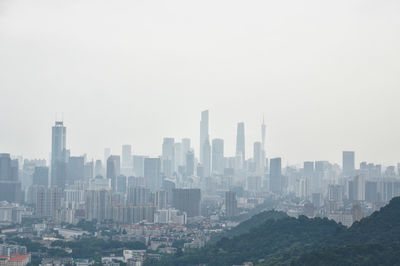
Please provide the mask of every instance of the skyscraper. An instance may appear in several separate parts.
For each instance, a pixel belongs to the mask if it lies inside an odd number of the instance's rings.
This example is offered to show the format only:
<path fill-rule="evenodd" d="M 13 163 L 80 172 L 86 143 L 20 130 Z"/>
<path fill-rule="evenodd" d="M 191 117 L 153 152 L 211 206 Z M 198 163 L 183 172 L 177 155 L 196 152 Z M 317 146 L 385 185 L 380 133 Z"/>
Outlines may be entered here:
<path fill-rule="evenodd" d="M 67 183 L 69 184 L 73 184 L 75 180 L 76 181 L 83 181 L 84 179 L 84 157 L 82 156 L 76 157 L 78 156 L 71 156 L 68 161 L 67 166 Z"/>
<path fill-rule="evenodd" d="M 266 142 L 266 126 L 264 120 L 264 115 L 263 117 L 263 122 L 261 128 L 261 137 L 262 153 L 261 152 L 262 158 L 262 169 L 263 173 L 264 173 L 266 166 L 266 161 L 265 163 L 266 157 L 266 146 L 265 148 Z"/>
<path fill-rule="evenodd" d="M 343 151 L 343 158 L 342 163 L 343 171 L 343 175 L 347 177 L 351 176 L 354 172 L 355 168 L 355 155 L 354 151 Z"/>
<path fill-rule="evenodd" d="M 186 212 L 188 217 L 192 217 L 199 216 L 200 214 L 200 206 L 201 194 L 200 189 L 174 189 L 173 192 L 173 207 L 181 211 L 182 211 Z"/>
<path fill-rule="evenodd" d="M 183 138 L 181 142 L 182 144 L 182 150 L 181 150 L 183 158 L 184 162 L 183 160 L 183 165 L 186 165 L 186 154 L 190 151 L 191 147 L 191 139 L 189 138 L 184 138 L 184 140 Z"/>
<path fill-rule="evenodd" d="M 108 157 L 107 162 L 107 166 L 106 175 L 107 179 L 111 180 L 112 190 L 115 191 L 116 191 L 116 179 L 120 174 L 120 156 L 112 155 Z"/>
<path fill-rule="evenodd" d="M 6 153 L 2 153 L 1 155 L 0 153 L 0 180 L 10 180 L 11 178 L 11 159 L 10 154 Z"/>
<path fill-rule="evenodd" d="M 36 215 L 39 217 L 55 217 L 61 205 L 61 200 L 62 192 L 60 188 L 54 187 L 47 188 L 45 187 L 39 187 L 36 197 Z"/>
<path fill-rule="evenodd" d="M 194 156 L 194 152 L 191 150 L 189 150 L 186 154 L 186 174 L 187 176 L 191 176 L 194 175 L 195 160 Z"/>
<path fill-rule="evenodd" d="M 203 152 L 203 159 L 204 175 L 205 177 L 209 177 L 211 174 L 211 148 L 210 143 L 208 137 L 207 137 L 204 143 Z"/>
<path fill-rule="evenodd" d="M 162 182 L 162 178 L 160 172 L 160 158 L 145 158 L 144 161 L 144 176 L 147 189 L 148 187 L 151 191 L 155 191 L 161 188 Z"/>
<path fill-rule="evenodd" d="M 111 154 L 111 149 L 109 148 L 105 148 L 104 151 L 104 162 L 106 163 L 108 159 Z"/>
<path fill-rule="evenodd" d="M 255 164 L 256 168 L 256 172 L 258 176 L 263 176 L 264 171 L 263 164 L 263 158 L 262 143 L 260 142 L 256 142 L 254 143 L 253 154 L 253 160 Z"/>
<path fill-rule="evenodd" d="M 237 125 L 237 129 L 236 146 L 236 156 L 240 156 L 241 158 L 242 164 L 245 160 L 245 127 L 243 122 L 239 122 Z M 239 166 L 239 168 L 242 168 L 244 166 Z"/>
<path fill-rule="evenodd" d="M 39 167 L 35 167 L 33 175 L 32 185 L 38 185 L 46 187 L 48 187 L 49 182 L 48 181 L 49 173 L 49 169 L 48 167 L 40 166 Z"/>
<path fill-rule="evenodd" d="M 212 172 L 218 174 L 223 174 L 224 168 L 224 140 L 222 139 L 213 139 L 212 144 Z"/>
<path fill-rule="evenodd" d="M 122 168 L 121 170 L 122 174 L 127 175 L 131 175 L 132 169 L 132 150 L 131 145 L 123 145 L 122 148 Z"/>
<path fill-rule="evenodd" d="M 165 209 L 167 208 L 168 200 L 168 193 L 164 190 L 160 190 L 155 193 L 155 205 L 157 208 L 158 209 Z"/>
<path fill-rule="evenodd" d="M 102 161 L 100 160 L 96 160 L 95 165 L 95 176 L 103 175 L 103 170 Z"/>
<path fill-rule="evenodd" d="M 128 189 L 127 197 L 127 201 L 128 205 L 132 205 L 137 206 L 142 205 L 146 205 L 149 203 L 150 197 L 150 190 L 147 188 L 140 186 L 130 186 Z"/>
<path fill-rule="evenodd" d="M 209 137 L 209 112 L 210 111 L 206 110 L 201 113 L 200 130 L 200 163 L 204 164 L 204 151 L 203 153 L 204 148 L 204 144 Z"/>
<path fill-rule="evenodd" d="M 175 143 L 174 138 L 164 138 L 162 148 L 162 170 L 164 174 L 168 177 L 172 176 L 173 172 L 174 172 L 175 156 Z"/>
<path fill-rule="evenodd" d="M 133 158 L 133 172 L 134 176 L 139 177 L 143 177 L 144 175 L 144 159 L 147 157 L 145 156 L 134 155 Z"/>
<path fill-rule="evenodd" d="M 87 182 L 94 177 L 94 164 L 93 159 L 92 161 L 85 163 L 84 168 L 84 180 Z"/>
<path fill-rule="evenodd" d="M 304 161 L 303 168 L 303 173 L 304 177 L 311 178 L 314 174 L 314 162 L 310 161 L 306 161 L 305 163 Z"/>
<path fill-rule="evenodd" d="M 174 171 L 177 171 L 179 167 L 183 165 L 183 160 L 182 147 L 182 143 L 178 142 L 177 141 L 174 145 Z"/>
<path fill-rule="evenodd" d="M 282 184 L 281 165 L 281 158 L 274 158 L 270 160 L 270 188 L 271 192 L 277 193 L 281 193 L 282 191 Z"/>
<path fill-rule="evenodd" d="M 225 194 L 225 213 L 227 218 L 234 217 L 237 213 L 237 206 L 236 193 L 232 191 L 226 191 Z"/>
<path fill-rule="evenodd" d="M 11 160 L 10 154 L 2 153 L 4 154 L 0 154 L 0 201 L 17 202 L 21 200 L 21 184 L 18 180 L 18 160 Z"/>
<path fill-rule="evenodd" d="M 112 219 L 112 199 L 110 191 L 102 189 L 104 190 L 90 190 L 86 191 L 86 198 L 85 202 L 86 208 L 86 220 L 90 221 L 97 220 L 97 222 L 101 222 L 108 219 Z"/>
<path fill-rule="evenodd" d="M 57 186 L 61 188 L 65 188 L 66 178 L 66 166 L 67 162 L 66 137 L 66 127 L 64 126 L 62 121 L 56 121 L 54 126 L 52 128 L 52 141 L 51 164 L 51 182 L 52 186 Z"/>

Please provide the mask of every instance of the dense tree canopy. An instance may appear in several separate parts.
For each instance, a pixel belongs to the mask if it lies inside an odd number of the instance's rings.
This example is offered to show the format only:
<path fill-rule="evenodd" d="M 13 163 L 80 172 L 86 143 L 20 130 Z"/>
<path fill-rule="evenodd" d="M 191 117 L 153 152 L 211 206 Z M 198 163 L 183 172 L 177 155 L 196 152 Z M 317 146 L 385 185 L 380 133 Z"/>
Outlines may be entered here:
<path fill-rule="evenodd" d="M 316 218 L 312 219 L 302 216 L 296 219 L 275 211 L 264 212 L 244 222 L 234 229 L 223 234 L 220 240 L 200 250 L 190 251 L 165 258 L 158 264 L 165 265 L 196 265 L 200 264 L 213 265 L 232 265 L 250 261 L 258 265 L 389 265 L 399 264 L 400 246 L 400 198 L 395 198 L 386 207 L 348 228 L 327 219 Z"/>

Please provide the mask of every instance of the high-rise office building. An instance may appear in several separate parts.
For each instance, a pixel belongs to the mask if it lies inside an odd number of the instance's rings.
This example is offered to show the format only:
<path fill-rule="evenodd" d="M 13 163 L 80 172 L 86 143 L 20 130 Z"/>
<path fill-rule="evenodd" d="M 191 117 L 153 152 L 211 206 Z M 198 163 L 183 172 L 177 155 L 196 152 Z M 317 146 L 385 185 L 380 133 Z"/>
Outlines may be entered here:
<path fill-rule="evenodd" d="M 210 143 L 208 137 L 207 137 L 204 143 L 203 152 L 203 165 L 204 171 L 203 173 L 205 177 L 207 177 L 211 175 L 211 148 Z"/>
<path fill-rule="evenodd" d="M 311 178 L 314 174 L 314 162 L 310 161 L 307 161 L 303 163 L 303 173 L 304 177 Z"/>
<path fill-rule="evenodd" d="M 204 146 L 207 139 L 209 139 L 209 112 L 210 111 L 206 110 L 201 113 L 200 130 L 200 159 L 200 163 L 204 164 Z"/>
<path fill-rule="evenodd" d="M 277 193 L 281 193 L 282 191 L 282 183 L 281 164 L 281 158 L 274 158 L 270 160 L 270 188 L 271 192 Z"/>
<path fill-rule="evenodd" d="M 102 160 L 106 163 L 109 157 L 110 155 L 111 157 L 111 148 L 104 148 L 104 160 Z"/>
<path fill-rule="evenodd" d="M 189 138 L 184 138 L 183 140 L 182 138 L 181 144 L 182 142 L 182 147 L 181 151 L 183 158 L 183 165 L 186 165 L 186 154 L 190 151 L 191 147 L 191 139 Z"/>
<path fill-rule="evenodd" d="M 194 152 L 191 150 L 189 150 L 186 154 L 186 174 L 187 176 L 191 176 L 194 175 L 195 163 Z"/>
<path fill-rule="evenodd" d="M 73 156 L 71 156 L 68 161 L 67 166 L 67 184 L 72 184 L 76 181 L 83 181 L 85 172 L 84 167 L 84 157 L 82 156 L 77 157 Z"/>
<path fill-rule="evenodd" d="M 120 175 L 120 156 L 112 155 L 108 157 L 107 161 L 107 165 L 106 176 L 111 182 L 112 190 L 115 191 L 116 191 L 116 177 Z"/>
<path fill-rule="evenodd" d="M 236 147 L 236 156 L 240 156 L 241 158 L 241 160 L 242 164 L 245 160 L 245 126 L 243 122 L 239 122 L 237 125 Z M 242 165 L 238 167 L 241 168 L 244 166 Z"/>
<path fill-rule="evenodd" d="M 132 174 L 133 163 L 132 158 L 132 150 L 131 145 L 123 145 L 122 148 L 122 156 L 121 169 L 121 173 L 128 176 Z"/>
<path fill-rule="evenodd" d="M 102 176 L 103 174 L 103 170 L 102 161 L 100 160 L 96 160 L 95 164 L 95 168 L 94 175 L 97 176 Z"/>
<path fill-rule="evenodd" d="M 4 154 L 0 154 L 0 201 L 17 202 L 21 201 L 21 184 L 18 177 L 18 160 L 11 160 L 10 154 L 2 153 Z"/>
<path fill-rule="evenodd" d="M 1 153 L 3 154 L 0 154 L 0 180 L 10 180 L 11 178 L 11 159 L 10 154 L 5 153 Z"/>
<path fill-rule="evenodd" d="M 151 191 L 155 191 L 161 188 L 162 183 L 162 179 L 160 171 L 161 162 L 160 164 L 160 158 L 145 158 L 144 161 L 144 176 L 147 189 L 148 187 Z"/>
<path fill-rule="evenodd" d="M 51 188 L 43 187 L 39 187 L 37 191 L 36 200 L 36 215 L 39 217 L 56 217 L 59 209 L 61 205 L 61 201 L 62 193 L 61 189 L 57 187 L 49 187 Z"/>
<path fill-rule="evenodd" d="M 199 216 L 200 214 L 200 206 L 201 194 L 200 189 L 184 189 L 180 188 L 182 189 L 174 189 L 173 192 L 173 207 L 181 211 L 186 212 L 188 217 L 192 217 Z"/>
<path fill-rule="evenodd" d="M 124 175 L 118 175 L 116 179 L 116 192 L 119 193 L 125 194 L 127 191 L 127 177 Z"/>
<path fill-rule="evenodd" d="M 150 191 L 149 189 L 142 186 L 132 186 L 128 188 L 127 199 L 127 204 L 130 205 L 138 206 L 141 205 L 146 205 L 149 203 L 150 199 Z"/>
<path fill-rule="evenodd" d="M 90 221 L 94 221 L 101 222 L 105 220 L 112 219 L 112 198 L 110 190 L 100 189 L 102 190 L 90 190 L 86 191 L 86 197 L 85 204 L 86 208 L 85 212 L 86 216 L 86 220 Z"/>
<path fill-rule="evenodd" d="M 175 160 L 175 143 L 174 138 L 164 138 L 162 148 L 162 170 L 164 174 L 168 177 L 172 176 L 174 172 Z"/>
<path fill-rule="evenodd" d="M 236 193 L 232 191 L 228 191 L 226 192 L 225 193 L 225 213 L 228 218 L 236 216 L 237 212 L 237 206 Z"/>
<path fill-rule="evenodd" d="M 87 182 L 94 177 L 94 164 L 93 159 L 92 161 L 85 163 L 84 168 L 84 180 Z"/>
<path fill-rule="evenodd" d="M 130 168 L 132 165 L 132 150 L 131 145 L 123 145 L 122 148 L 122 168 Z"/>
<path fill-rule="evenodd" d="M 148 157 L 146 156 L 142 156 L 134 155 L 133 158 L 133 175 L 137 177 L 143 177 L 144 175 L 144 159 Z"/>
<path fill-rule="evenodd" d="M 256 172 L 258 176 L 263 176 L 264 171 L 263 164 L 263 156 L 262 143 L 260 142 L 256 142 L 254 143 L 253 152 L 253 161 L 255 165 Z"/>
<path fill-rule="evenodd" d="M 223 174 L 224 168 L 224 140 L 222 139 L 213 139 L 212 144 L 212 172 L 218 174 Z"/>
<path fill-rule="evenodd" d="M 48 187 L 49 183 L 48 179 L 49 177 L 49 169 L 50 168 L 41 166 L 39 167 L 35 167 L 34 171 L 33 176 L 32 184 L 41 186 Z"/>
<path fill-rule="evenodd" d="M 184 159 L 183 161 L 182 147 L 182 143 L 176 142 L 174 145 L 174 171 L 176 171 L 180 168 L 179 167 L 184 165 L 183 163 Z"/>
<path fill-rule="evenodd" d="M 355 155 L 354 151 L 343 151 L 343 158 L 342 162 L 343 174 L 345 177 L 349 177 L 352 175 L 353 175 L 355 168 Z"/>
<path fill-rule="evenodd" d="M 263 174 L 265 170 L 267 165 L 266 164 L 266 146 L 265 148 L 266 142 L 266 126 L 264 120 L 264 115 L 263 118 L 263 122 L 261 128 L 261 135 L 262 155 L 262 168 Z"/>
<path fill-rule="evenodd" d="M 164 190 L 160 190 L 155 193 L 155 205 L 157 208 L 158 209 L 165 209 L 167 208 L 168 200 L 168 193 Z"/>
<path fill-rule="evenodd" d="M 68 154 L 66 148 L 66 128 L 62 121 L 56 121 L 54 126 L 52 128 L 52 141 L 51 164 L 51 182 L 52 186 L 57 186 L 64 189 L 66 182 L 66 177 L 67 173 L 66 167 L 68 158 Z"/>

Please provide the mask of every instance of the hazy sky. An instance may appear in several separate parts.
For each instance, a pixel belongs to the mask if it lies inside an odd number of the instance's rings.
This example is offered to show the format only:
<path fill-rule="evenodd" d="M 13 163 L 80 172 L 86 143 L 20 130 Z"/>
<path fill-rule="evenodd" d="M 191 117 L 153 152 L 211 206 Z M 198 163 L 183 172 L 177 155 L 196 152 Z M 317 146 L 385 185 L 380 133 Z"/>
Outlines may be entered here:
<path fill-rule="evenodd" d="M 0 151 L 27 156 L 48 158 L 51 146 L 51 129 L 56 113 L 63 113 L 67 131 L 67 144 L 73 155 L 87 154 L 103 159 L 103 147 L 111 147 L 114 153 L 121 153 L 121 144 L 132 144 L 134 153 L 154 155 L 161 154 L 162 137 L 189 137 L 198 152 L 200 111 L 210 109 L 210 138 L 224 138 L 226 155 L 233 155 L 235 147 L 236 122 L 245 121 L 247 155 L 251 156 L 253 142 L 260 139 L 260 124 L 264 113 L 267 126 L 267 156 L 283 156 L 283 163 L 300 163 L 305 160 L 327 160 L 341 162 L 341 150 L 356 150 L 356 163 L 363 160 L 392 165 L 400 160 L 400 0 L 341 0 L 337 1 L 261 0 L 123 0 L 104 1 L 100 0 L 50 0 L 38 1 L 0 0 Z"/>

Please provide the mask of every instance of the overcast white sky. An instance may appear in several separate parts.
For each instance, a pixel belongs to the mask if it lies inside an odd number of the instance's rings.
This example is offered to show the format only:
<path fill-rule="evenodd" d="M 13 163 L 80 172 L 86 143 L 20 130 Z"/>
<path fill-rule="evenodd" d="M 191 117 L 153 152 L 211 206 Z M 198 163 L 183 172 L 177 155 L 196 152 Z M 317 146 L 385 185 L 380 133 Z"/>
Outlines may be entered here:
<path fill-rule="evenodd" d="M 356 150 L 356 163 L 363 160 L 392 165 L 400 161 L 400 0 L 338 0 L 334 1 L 264 0 L 112 0 L 46 0 L 40 1 L 0 0 L 0 151 L 32 157 L 49 157 L 52 127 L 56 113 L 63 113 L 67 131 L 67 144 L 74 156 L 86 152 L 91 156 L 103 158 L 103 147 L 111 147 L 114 153 L 120 153 L 122 144 L 132 144 L 134 153 L 154 155 L 161 154 L 162 137 L 192 137 L 194 148 L 198 151 L 200 111 L 210 109 L 210 138 L 225 138 L 226 155 L 233 155 L 235 147 L 236 123 L 244 120 L 246 127 L 246 147 L 248 156 L 252 155 L 252 143 L 260 139 L 260 124 L 264 113 L 267 126 L 267 152 L 269 157 L 282 155 L 284 163 L 300 163 L 305 160 L 326 160 L 341 162 L 341 150 Z"/>

